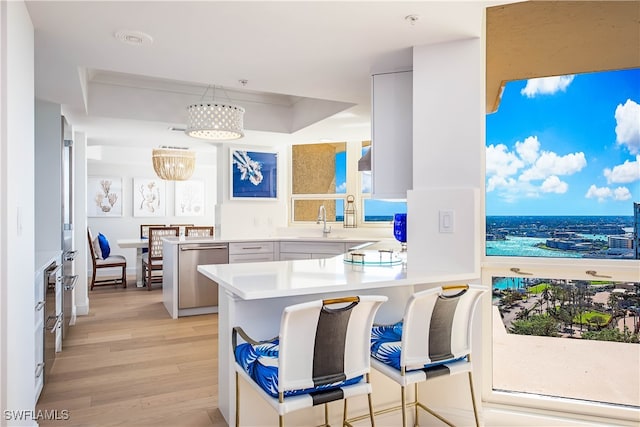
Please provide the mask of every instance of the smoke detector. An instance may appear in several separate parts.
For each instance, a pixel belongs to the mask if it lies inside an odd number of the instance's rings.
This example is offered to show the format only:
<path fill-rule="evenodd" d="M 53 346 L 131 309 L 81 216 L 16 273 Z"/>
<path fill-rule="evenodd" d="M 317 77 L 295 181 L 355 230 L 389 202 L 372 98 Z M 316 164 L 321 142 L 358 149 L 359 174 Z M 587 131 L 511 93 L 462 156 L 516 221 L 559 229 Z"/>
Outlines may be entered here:
<path fill-rule="evenodd" d="M 119 30 L 114 33 L 114 37 L 118 40 L 124 43 L 131 45 L 140 46 L 149 45 L 153 43 L 153 38 L 149 34 L 139 31 L 123 30 Z"/>

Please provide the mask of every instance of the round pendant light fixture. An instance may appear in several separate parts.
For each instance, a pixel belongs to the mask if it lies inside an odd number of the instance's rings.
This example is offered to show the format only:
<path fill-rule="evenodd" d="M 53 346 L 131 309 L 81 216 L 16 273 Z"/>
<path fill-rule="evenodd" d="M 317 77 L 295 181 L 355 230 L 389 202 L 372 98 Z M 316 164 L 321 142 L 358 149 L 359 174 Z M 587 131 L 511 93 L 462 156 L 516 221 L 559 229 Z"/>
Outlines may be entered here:
<path fill-rule="evenodd" d="M 196 138 L 214 141 L 222 141 L 238 139 L 244 137 L 243 122 L 245 109 L 230 103 L 217 102 L 215 98 L 215 86 L 208 86 L 199 103 L 188 106 L 188 123 L 185 132 L 188 136 Z M 212 98 L 211 102 L 206 102 L 205 97 L 210 89 L 212 89 Z M 223 87 L 226 98 L 230 100 Z"/>
<path fill-rule="evenodd" d="M 202 103 L 191 105 L 187 108 L 188 112 L 188 125 L 185 131 L 186 135 L 196 138 L 208 140 L 234 140 L 244 137 L 243 124 L 244 108 L 233 105 L 218 103 Z"/>
<path fill-rule="evenodd" d="M 195 169 L 195 153 L 183 147 L 171 147 L 163 146 L 153 150 L 152 155 L 153 166 L 157 176 L 164 180 L 181 181 L 188 180 L 192 175 Z"/>

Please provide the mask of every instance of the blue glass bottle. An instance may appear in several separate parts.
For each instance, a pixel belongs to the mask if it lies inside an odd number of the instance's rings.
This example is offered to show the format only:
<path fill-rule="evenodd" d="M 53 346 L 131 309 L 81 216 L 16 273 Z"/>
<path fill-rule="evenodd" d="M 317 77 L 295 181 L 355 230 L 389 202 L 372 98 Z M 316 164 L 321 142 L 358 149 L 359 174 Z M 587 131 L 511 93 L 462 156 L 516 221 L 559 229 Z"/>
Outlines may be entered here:
<path fill-rule="evenodd" d="M 407 228 L 406 224 L 407 218 L 407 213 L 395 213 L 394 216 L 394 236 L 401 244 L 403 253 L 407 248 Z"/>

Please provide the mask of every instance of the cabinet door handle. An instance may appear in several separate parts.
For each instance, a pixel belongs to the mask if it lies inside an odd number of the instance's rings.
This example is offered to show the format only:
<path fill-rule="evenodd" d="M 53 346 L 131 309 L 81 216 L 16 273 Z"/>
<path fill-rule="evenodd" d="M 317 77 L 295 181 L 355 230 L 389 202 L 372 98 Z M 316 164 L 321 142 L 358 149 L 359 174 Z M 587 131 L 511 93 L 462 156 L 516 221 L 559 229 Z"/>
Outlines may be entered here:
<path fill-rule="evenodd" d="M 45 364 L 44 362 L 41 362 L 36 365 L 35 373 L 35 377 L 38 378 L 40 377 L 43 371 Z"/>
<path fill-rule="evenodd" d="M 61 321 L 60 317 L 61 315 L 57 316 L 51 316 L 47 319 L 46 324 L 46 329 L 48 329 L 50 333 L 55 333 Z M 52 326 L 48 326 L 52 323 L 50 322 L 54 322 Z"/>
<path fill-rule="evenodd" d="M 180 250 L 183 251 L 188 251 L 209 250 L 225 250 L 228 248 L 225 246 L 200 246 L 196 247 L 190 246 L 180 246 Z"/>
<path fill-rule="evenodd" d="M 260 246 L 255 246 L 251 247 L 243 247 L 240 249 L 247 250 L 251 250 L 253 249 L 258 250 L 263 248 Z"/>

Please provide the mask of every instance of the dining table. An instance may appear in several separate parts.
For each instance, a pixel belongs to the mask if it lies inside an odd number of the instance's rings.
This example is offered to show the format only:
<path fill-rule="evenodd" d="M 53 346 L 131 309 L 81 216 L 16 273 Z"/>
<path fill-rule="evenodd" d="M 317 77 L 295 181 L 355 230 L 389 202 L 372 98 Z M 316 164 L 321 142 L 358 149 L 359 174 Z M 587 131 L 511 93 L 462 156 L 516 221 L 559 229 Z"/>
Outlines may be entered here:
<path fill-rule="evenodd" d="M 142 264 L 142 257 L 143 249 L 148 247 L 149 242 L 147 238 L 137 238 L 128 238 L 118 239 L 116 242 L 119 247 L 125 249 L 136 248 L 136 287 L 143 287 L 144 285 L 143 281 Z"/>

